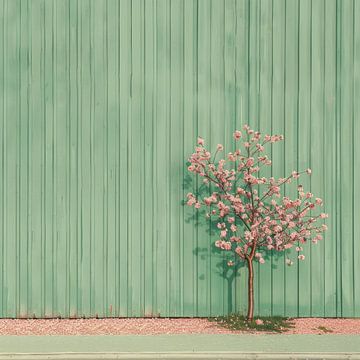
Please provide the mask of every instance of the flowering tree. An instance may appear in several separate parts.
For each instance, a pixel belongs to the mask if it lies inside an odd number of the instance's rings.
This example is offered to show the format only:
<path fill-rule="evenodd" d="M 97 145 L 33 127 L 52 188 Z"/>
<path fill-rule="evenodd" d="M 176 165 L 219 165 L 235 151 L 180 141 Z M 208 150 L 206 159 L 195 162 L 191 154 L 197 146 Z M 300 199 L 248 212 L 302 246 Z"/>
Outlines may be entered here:
<path fill-rule="evenodd" d="M 211 219 L 216 219 L 219 232 L 219 239 L 214 242 L 216 247 L 231 254 L 234 259 L 228 261 L 227 266 L 234 266 L 234 260 L 245 261 L 248 269 L 248 310 L 247 317 L 248 321 L 253 321 L 254 303 L 253 278 L 254 279 L 253 261 L 257 261 L 261 264 L 265 263 L 264 253 L 271 250 L 280 252 L 295 247 L 298 260 L 304 260 L 305 256 L 301 253 L 303 249 L 301 245 L 310 240 L 315 243 L 322 239 L 321 233 L 327 229 L 325 224 L 316 225 L 317 220 L 329 217 L 326 213 L 312 214 L 315 208 L 323 205 L 323 201 L 319 198 L 315 198 L 311 192 L 305 192 L 301 185 L 297 186 L 297 197 L 293 200 L 286 196 L 281 197 L 281 186 L 290 183 L 304 174 L 311 175 L 311 168 L 301 172 L 293 171 L 287 178 L 261 177 L 260 170 L 262 166 L 269 166 L 273 163 L 264 152 L 264 146 L 283 140 L 283 135 L 262 135 L 245 124 L 243 133 L 238 130 L 233 133 L 234 138 L 239 145 L 235 151 L 227 154 L 226 159 L 222 158 L 217 161 L 217 155 L 224 150 L 223 145 L 219 144 L 213 156 L 206 148 L 204 138 L 198 137 L 194 153 L 187 159 L 190 163 L 188 170 L 204 178 L 203 182 L 209 187 L 209 196 L 204 197 L 199 194 L 187 193 L 187 205 L 193 206 L 197 209 L 206 208 L 206 218 Z M 287 257 L 286 264 L 293 265 L 292 261 Z"/>

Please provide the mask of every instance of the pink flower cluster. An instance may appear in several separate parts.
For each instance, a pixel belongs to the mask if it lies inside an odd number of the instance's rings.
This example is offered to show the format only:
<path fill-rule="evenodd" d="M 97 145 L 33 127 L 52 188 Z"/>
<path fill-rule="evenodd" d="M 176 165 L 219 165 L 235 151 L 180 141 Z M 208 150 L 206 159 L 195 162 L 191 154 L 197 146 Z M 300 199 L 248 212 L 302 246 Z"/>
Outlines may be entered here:
<path fill-rule="evenodd" d="M 262 166 L 269 166 L 273 163 L 264 153 L 265 145 L 275 143 L 283 140 L 283 135 L 267 135 L 263 136 L 258 132 L 245 125 L 242 131 L 236 130 L 233 135 L 235 140 L 240 146 L 226 156 L 227 160 L 223 158 L 216 160 L 218 153 L 224 150 L 224 146 L 218 143 L 216 152 L 213 156 L 206 148 L 204 139 L 199 137 L 194 152 L 188 159 L 190 163 L 188 170 L 204 179 L 204 183 L 210 188 L 215 187 L 210 196 L 201 198 L 191 193 L 187 193 L 187 205 L 194 206 L 197 210 L 205 206 L 207 219 L 214 216 L 218 218 L 219 239 L 215 241 L 215 246 L 226 251 L 231 251 L 234 255 L 243 260 L 255 259 L 261 263 L 265 262 L 263 254 L 266 250 L 284 251 L 296 245 L 297 256 L 299 260 L 304 260 L 305 256 L 301 252 L 303 248 L 299 245 L 311 240 L 315 244 L 323 238 L 321 233 L 327 229 L 325 224 L 319 222 L 328 217 L 326 213 L 321 212 L 314 215 L 314 211 L 323 205 L 322 199 L 314 197 L 313 193 L 305 192 L 301 184 L 297 188 L 297 196 L 294 200 L 286 196 L 281 196 L 281 187 L 286 184 L 290 184 L 304 174 L 311 175 L 311 168 L 304 171 L 293 171 L 287 178 L 262 177 L 259 173 Z M 292 265 L 292 261 L 287 258 L 287 264 Z M 232 266 L 234 262 L 230 260 L 227 265 Z"/>

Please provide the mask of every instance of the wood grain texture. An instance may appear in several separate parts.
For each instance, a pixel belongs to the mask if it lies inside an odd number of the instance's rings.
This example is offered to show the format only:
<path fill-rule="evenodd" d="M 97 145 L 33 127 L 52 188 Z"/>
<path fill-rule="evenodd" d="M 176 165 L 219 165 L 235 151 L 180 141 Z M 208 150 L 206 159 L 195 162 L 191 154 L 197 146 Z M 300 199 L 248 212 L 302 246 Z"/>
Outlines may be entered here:
<path fill-rule="evenodd" d="M 228 153 L 233 145 L 232 132 L 246 123 L 264 132 L 285 134 L 285 142 L 269 149 L 274 165 L 264 175 L 282 176 L 294 169 L 313 168 L 313 177 L 303 180 L 302 185 L 324 199 L 329 229 L 323 242 L 305 248 L 306 260 L 288 268 L 285 263 L 286 254 L 273 254 L 263 266 L 255 265 L 255 314 L 298 316 L 360 316 L 360 273 L 359 180 L 360 156 L 358 143 L 360 118 L 360 3 L 356 0 L 63 0 L 0 0 L 0 317 L 210 316 L 246 310 L 246 268 L 241 268 L 238 276 L 221 268 L 225 258 L 214 251 L 215 234 L 207 223 L 182 202 L 186 195 L 201 185 L 186 169 L 186 160 L 200 134 L 213 149 L 220 142 Z M 290 187 L 285 194 L 294 195 Z"/>

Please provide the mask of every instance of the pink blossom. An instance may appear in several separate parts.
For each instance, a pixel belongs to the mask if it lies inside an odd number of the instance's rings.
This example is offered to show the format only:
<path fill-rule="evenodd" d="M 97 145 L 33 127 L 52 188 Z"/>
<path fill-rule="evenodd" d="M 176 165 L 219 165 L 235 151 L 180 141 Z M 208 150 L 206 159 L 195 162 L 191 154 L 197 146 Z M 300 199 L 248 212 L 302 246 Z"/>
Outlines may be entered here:
<path fill-rule="evenodd" d="M 242 253 L 242 248 L 238 246 L 238 247 L 235 248 L 235 252 L 239 255 L 243 254 Z"/>
<path fill-rule="evenodd" d="M 229 266 L 233 266 L 234 264 L 234 262 L 230 260 L 227 262 L 228 267 Z"/>
<path fill-rule="evenodd" d="M 265 260 L 261 257 L 260 259 L 259 257 L 259 262 L 260 264 L 264 264 L 265 262 Z"/>
<path fill-rule="evenodd" d="M 227 220 L 229 223 L 234 223 L 235 219 L 234 217 L 228 217 Z"/>
<path fill-rule="evenodd" d="M 236 232 L 237 230 L 237 226 L 233 224 L 230 226 L 230 228 L 232 232 Z"/>
<path fill-rule="evenodd" d="M 299 174 L 297 171 L 293 171 L 292 173 L 292 177 L 295 178 L 299 178 L 300 175 Z"/>
<path fill-rule="evenodd" d="M 199 145 L 203 146 L 204 144 L 204 139 L 200 137 L 198 137 L 197 141 L 198 145 Z"/>
<path fill-rule="evenodd" d="M 195 208 L 198 209 L 201 207 L 201 204 L 198 202 L 195 203 Z"/>
<path fill-rule="evenodd" d="M 222 240 L 221 242 L 221 240 L 217 240 L 216 242 L 215 240 L 215 246 L 219 248 L 220 247 L 221 247 Z"/>
<path fill-rule="evenodd" d="M 242 135 L 241 131 L 237 130 L 236 130 L 233 135 L 233 136 L 235 140 L 239 140 L 240 139 Z"/>
<path fill-rule="evenodd" d="M 324 213 L 321 213 L 320 216 L 322 219 L 328 218 L 328 214 Z"/>
<path fill-rule="evenodd" d="M 245 166 L 248 167 L 250 167 L 254 165 L 254 158 L 249 158 L 247 161 Z"/>
<path fill-rule="evenodd" d="M 222 230 L 220 233 L 220 237 L 224 238 L 225 237 L 227 236 L 227 230 Z"/>
<path fill-rule="evenodd" d="M 267 134 L 264 136 L 264 141 L 267 142 L 271 140 L 271 136 Z"/>
<path fill-rule="evenodd" d="M 321 205 L 322 205 L 323 202 L 321 198 L 316 198 L 315 200 L 316 204 Z"/>
<path fill-rule="evenodd" d="M 263 320 L 259 319 L 256 319 L 255 321 L 256 325 L 263 325 L 264 324 Z"/>
<path fill-rule="evenodd" d="M 306 168 L 306 173 L 309 175 L 311 175 L 312 171 L 309 167 L 307 170 Z"/>
<path fill-rule="evenodd" d="M 264 151 L 264 147 L 262 145 L 258 144 L 256 144 L 256 147 L 259 152 L 263 152 Z"/>
<path fill-rule="evenodd" d="M 217 150 L 220 151 L 222 151 L 224 148 L 222 144 L 218 144 L 217 146 Z"/>
<path fill-rule="evenodd" d="M 302 254 L 298 256 L 299 261 L 300 260 L 304 260 L 305 259 L 305 255 Z"/>

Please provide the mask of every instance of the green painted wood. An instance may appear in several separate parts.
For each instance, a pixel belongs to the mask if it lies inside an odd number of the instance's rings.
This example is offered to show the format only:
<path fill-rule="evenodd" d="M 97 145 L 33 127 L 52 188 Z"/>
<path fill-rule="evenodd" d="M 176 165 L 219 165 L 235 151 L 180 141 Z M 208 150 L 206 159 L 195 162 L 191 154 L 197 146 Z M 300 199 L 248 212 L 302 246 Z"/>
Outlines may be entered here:
<path fill-rule="evenodd" d="M 284 133 L 285 142 L 270 149 L 274 166 L 263 175 L 282 176 L 293 169 L 313 168 L 313 177 L 301 181 L 303 185 L 325 200 L 329 230 L 324 241 L 305 248 L 306 261 L 287 268 L 285 258 L 294 254 L 273 254 L 263 266 L 256 265 L 256 314 L 265 315 L 312 316 L 360 316 L 359 253 L 359 150 L 360 42 L 360 7 L 357 0 L 175 0 L 79 0 L 69 1 L 21 0 L 0 0 L 0 317 L 208 316 L 246 310 L 246 268 L 241 268 L 237 277 L 222 268 L 224 256 L 216 252 L 212 244 L 216 236 L 209 224 L 182 203 L 186 193 L 201 185 L 186 169 L 186 161 L 199 134 L 213 147 L 222 142 L 227 153 L 233 144 L 232 132 L 247 122 L 264 132 Z M 286 189 L 286 194 L 294 195 L 294 190 Z"/>

